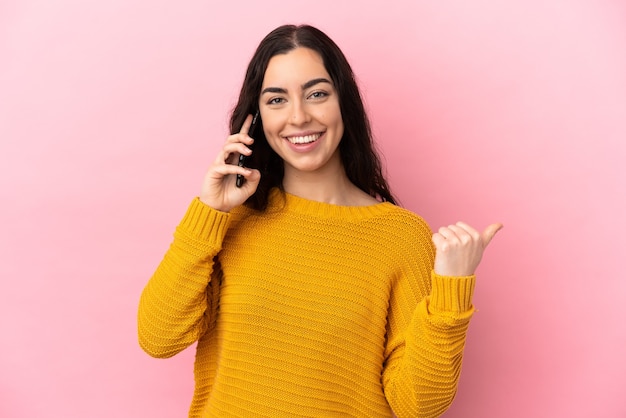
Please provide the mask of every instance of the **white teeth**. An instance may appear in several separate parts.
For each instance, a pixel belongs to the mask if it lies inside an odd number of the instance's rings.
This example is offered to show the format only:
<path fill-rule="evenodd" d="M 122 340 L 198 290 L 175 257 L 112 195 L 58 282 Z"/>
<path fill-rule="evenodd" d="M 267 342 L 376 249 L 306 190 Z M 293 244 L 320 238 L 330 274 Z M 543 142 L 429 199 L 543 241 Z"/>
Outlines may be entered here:
<path fill-rule="evenodd" d="M 293 144 L 304 144 L 313 142 L 318 139 L 321 135 L 322 134 L 312 134 L 312 135 L 287 137 L 287 139 Z"/>

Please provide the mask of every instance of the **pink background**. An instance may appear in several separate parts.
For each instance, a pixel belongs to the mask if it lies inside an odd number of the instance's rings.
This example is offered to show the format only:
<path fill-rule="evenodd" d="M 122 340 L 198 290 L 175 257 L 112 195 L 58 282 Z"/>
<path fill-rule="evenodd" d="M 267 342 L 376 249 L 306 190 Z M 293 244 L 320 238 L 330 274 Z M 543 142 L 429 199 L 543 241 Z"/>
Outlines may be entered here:
<path fill-rule="evenodd" d="M 193 349 L 169 360 L 155 360 L 142 353 L 136 341 L 136 311 L 139 294 L 169 244 L 175 226 L 198 189 L 206 167 L 225 138 L 228 112 L 235 100 L 246 65 L 256 45 L 267 32 L 283 22 L 311 23 L 326 31 L 344 49 L 359 78 L 394 189 L 406 207 L 424 216 L 434 228 L 462 219 L 481 227 L 499 219 L 506 228 L 496 237 L 481 266 L 475 304 L 479 310 L 472 321 L 458 397 L 445 417 L 626 417 L 626 318 L 624 269 L 626 120 L 626 5 L 618 0 L 400 1 L 396 2 L 319 0 L 313 3 L 267 0 L 242 6 L 241 2 L 115 0 L 96 2 L 72 0 L 4 0 L 0 5 L 0 351 L 0 416 L 13 418 L 52 417 L 183 417 L 191 399 Z"/>

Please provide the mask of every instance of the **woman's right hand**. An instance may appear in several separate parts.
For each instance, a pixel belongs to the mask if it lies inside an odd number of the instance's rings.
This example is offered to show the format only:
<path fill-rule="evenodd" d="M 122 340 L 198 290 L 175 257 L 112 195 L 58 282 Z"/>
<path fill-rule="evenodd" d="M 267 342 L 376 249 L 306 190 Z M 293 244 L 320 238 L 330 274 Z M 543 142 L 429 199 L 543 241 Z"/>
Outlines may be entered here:
<path fill-rule="evenodd" d="M 247 135 L 252 121 L 252 115 L 248 115 L 239 133 L 234 134 L 229 136 L 221 151 L 211 165 L 206 173 L 199 198 L 202 202 L 219 211 L 228 212 L 233 208 L 242 204 L 255 192 L 260 180 L 260 174 L 258 170 L 238 166 L 239 153 L 248 156 L 253 152 L 248 146 L 253 143 L 253 139 Z M 236 187 L 236 174 L 244 175 L 245 181 L 241 187 Z"/>

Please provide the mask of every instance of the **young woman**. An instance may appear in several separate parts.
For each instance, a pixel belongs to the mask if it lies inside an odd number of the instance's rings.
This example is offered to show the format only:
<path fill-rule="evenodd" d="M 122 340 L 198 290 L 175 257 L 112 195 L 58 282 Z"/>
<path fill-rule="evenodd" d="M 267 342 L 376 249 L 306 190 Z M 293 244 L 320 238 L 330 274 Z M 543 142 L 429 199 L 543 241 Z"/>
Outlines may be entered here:
<path fill-rule="evenodd" d="M 325 34 L 310 26 L 281 26 L 265 37 L 251 60 L 231 122 L 231 134 L 209 168 L 199 197 L 193 200 L 175 233 L 173 243 L 141 295 L 138 320 L 140 346 L 153 357 L 170 357 L 196 342 L 195 389 L 189 417 L 393 417 L 437 417 L 448 408 L 456 392 L 467 329 L 473 310 L 474 272 L 485 248 L 501 225 L 493 224 L 482 233 L 463 223 L 441 228 L 434 236 L 422 218 L 395 205 L 373 145 L 370 127 L 351 68 L 339 48 Z M 259 112 L 255 134 L 248 134 L 255 112 Z M 237 164 L 239 155 L 247 156 L 246 168 Z M 239 187 L 236 183 L 237 174 L 245 180 Z"/>

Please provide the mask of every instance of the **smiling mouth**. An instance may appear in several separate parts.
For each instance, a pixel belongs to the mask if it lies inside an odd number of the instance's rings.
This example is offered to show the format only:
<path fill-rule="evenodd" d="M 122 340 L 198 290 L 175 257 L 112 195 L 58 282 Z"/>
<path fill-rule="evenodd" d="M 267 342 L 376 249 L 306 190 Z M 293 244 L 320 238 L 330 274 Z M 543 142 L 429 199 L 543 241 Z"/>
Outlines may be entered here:
<path fill-rule="evenodd" d="M 294 144 L 306 144 L 314 142 L 323 134 L 321 133 L 318 133 L 309 135 L 301 136 L 293 136 L 285 138 L 291 143 Z"/>

